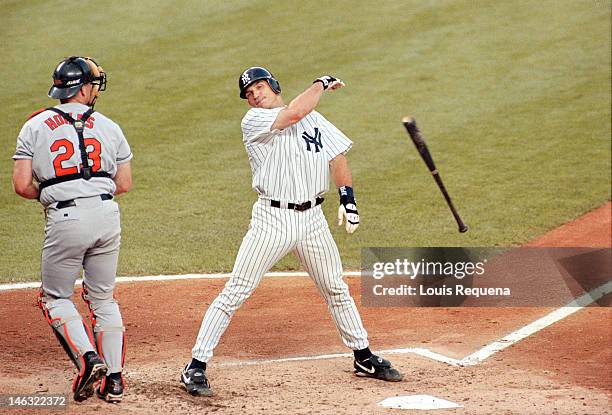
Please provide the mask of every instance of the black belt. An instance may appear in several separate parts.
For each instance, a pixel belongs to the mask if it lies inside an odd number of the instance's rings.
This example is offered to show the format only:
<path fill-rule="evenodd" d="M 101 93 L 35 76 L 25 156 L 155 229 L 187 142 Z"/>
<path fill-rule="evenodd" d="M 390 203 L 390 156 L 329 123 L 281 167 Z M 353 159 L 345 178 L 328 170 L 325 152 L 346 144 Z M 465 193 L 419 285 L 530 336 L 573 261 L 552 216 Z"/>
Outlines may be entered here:
<path fill-rule="evenodd" d="M 325 198 L 319 197 L 318 198 L 317 196 L 315 205 L 313 206 L 312 205 L 311 201 L 309 201 L 299 204 L 289 203 L 287 204 L 287 208 L 291 210 L 304 211 L 309 209 L 312 207 L 319 205 L 323 203 L 324 199 Z M 273 207 L 280 208 L 281 206 L 281 202 L 276 200 L 270 200 L 270 205 Z"/>
<path fill-rule="evenodd" d="M 76 206 L 75 200 L 73 199 L 71 200 L 61 201 L 57 203 L 56 208 L 59 209 L 67 208 L 68 207 L 72 207 Z M 110 194 L 101 194 L 100 197 L 102 201 L 110 200 L 114 197 Z"/>

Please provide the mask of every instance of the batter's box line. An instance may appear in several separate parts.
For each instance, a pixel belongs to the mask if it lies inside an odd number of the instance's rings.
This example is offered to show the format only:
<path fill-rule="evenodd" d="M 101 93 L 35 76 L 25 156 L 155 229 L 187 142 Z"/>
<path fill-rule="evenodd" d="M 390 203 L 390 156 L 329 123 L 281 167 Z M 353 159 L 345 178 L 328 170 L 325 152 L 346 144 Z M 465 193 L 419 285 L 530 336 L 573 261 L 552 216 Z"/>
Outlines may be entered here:
<path fill-rule="evenodd" d="M 496 353 L 501 351 L 545 328 L 575 313 L 585 307 L 597 301 L 612 292 L 612 280 L 575 299 L 566 305 L 501 338 L 487 345 L 462 359 L 457 359 L 437 353 L 425 348 L 407 348 L 380 350 L 375 352 L 382 354 L 407 354 L 411 353 L 456 367 L 474 366 L 484 361 Z M 236 366 L 259 365 L 290 362 L 331 359 L 345 357 L 352 357 L 353 353 L 338 353 L 313 356 L 306 356 L 261 360 L 249 360 L 245 361 L 220 363 L 216 366 Z"/>
<path fill-rule="evenodd" d="M 215 273 L 211 274 L 191 274 L 169 275 L 134 276 L 116 277 L 116 283 L 138 282 L 159 281 L 193 280 L 202 279 L 225 279 L 230 277 L 231 273 Z M 24 289 L 40 288 L 41 284 L 39 280 L 35 282 L 10 283 L 0 284 L 0 291 L 4 291 Z M 290 278 L 295 277 L 307 277 L 309 273 L 303 272 L 268 272 L 263 277 L 286 277 Z M 342 274 L 346 277 L 361 277 L 361 271 L 347 271 Z M 74 286 L 80 286 L 82 283 L 82 279 L 77 279 Z"/>

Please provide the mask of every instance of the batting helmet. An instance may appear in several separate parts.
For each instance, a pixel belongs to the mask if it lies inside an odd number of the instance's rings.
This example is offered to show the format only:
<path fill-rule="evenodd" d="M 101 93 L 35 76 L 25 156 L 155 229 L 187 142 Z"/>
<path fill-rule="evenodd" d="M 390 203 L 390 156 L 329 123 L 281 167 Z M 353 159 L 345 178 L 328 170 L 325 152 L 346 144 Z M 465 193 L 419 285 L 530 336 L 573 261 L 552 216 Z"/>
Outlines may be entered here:
<path fill-rule="evenodd" d="M 106 84 L 106 73 L 90 58 L 71 56 L 58 64 L 53 74 L 53 84 L 48 93 L 48 97 L 56 99 L 65 99 L 73 97 L 80 89 L 84 85 L 90 83 L 94 83 L 96 87 L 95 96 L 97 97 L 97 92 L 105 90 Z"/>
<path fill-rule="evenodd" d="M 245 70 L 240 76 L 239 81 L 240 96 L 242 99 L 246 99 L 246 89 L 253 83 L 259 80 L 265 79 L 273 91 L 277 94 L 281 93 L 281 88 L 279 83 L 268 70 L 262 67 L 252 67 Z"/>

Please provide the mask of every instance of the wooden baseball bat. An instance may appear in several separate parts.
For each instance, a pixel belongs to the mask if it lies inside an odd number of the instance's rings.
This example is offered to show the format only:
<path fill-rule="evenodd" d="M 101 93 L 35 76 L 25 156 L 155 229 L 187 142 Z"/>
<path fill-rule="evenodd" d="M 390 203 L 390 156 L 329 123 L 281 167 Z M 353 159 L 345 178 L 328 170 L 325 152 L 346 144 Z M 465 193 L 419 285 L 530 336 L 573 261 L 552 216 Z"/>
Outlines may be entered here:
<path fill-rule="evenodd" d="M 418 151 L 428 168 L 436 182 L 444 197 L 458 225 L 460 234 L 468 231 L 468 228 L 459 215 L 445 187 L 421 133 L 414 118 L 409 116 L 402 117 L 402 122 Z"/>

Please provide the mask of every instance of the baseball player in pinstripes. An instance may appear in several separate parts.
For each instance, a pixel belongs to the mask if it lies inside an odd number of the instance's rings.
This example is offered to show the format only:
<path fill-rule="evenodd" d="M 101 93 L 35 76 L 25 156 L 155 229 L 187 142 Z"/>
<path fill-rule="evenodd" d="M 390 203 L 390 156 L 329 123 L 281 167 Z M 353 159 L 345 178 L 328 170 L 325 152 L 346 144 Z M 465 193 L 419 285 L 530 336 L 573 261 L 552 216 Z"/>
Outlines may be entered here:
<path fill-rule="evenodd" d="M 14 160 L 13 185 L 17 194 L 28 199 L 38 199 L 45 209 L 46 223 L 41 267 L 42 283 L 38 304 L 57 338 L 79 371 L 73 385 L 74 399 L 81 402 L 93 395 L 95 387 L 99 397 L 109 402 L 119 402 L 123 395 L 124 327 L 119 307 L 113 296 L 120 243 L 120 217 L 118 205 L 112 197 L 130 190 L 132 181 L 130 162 L 132 155 L 130 147 L 120 127 L 102 114 L 92 110 L 98 95 L 106 87 L 106 74 L 92 59 L 73 56 L 61 61 L 53 73 L 53 85 L 49 92 L 49 97 L 60 100 L 60 104 L 32 114 L 19 133 Z M 81 272 L 84 268 L 83 299 L 88 304 L 93 334 L 71 300 L 76 279 Z"/>
<path fill-rule="evenodd" d="M 259 196 L 253 207 L 250 227 L 241 244 L 231 276 L 223 290 L 208 308 L 192 351 L 192 360 L 181 372 L 181 383 L 191 395 L 212 396 L 212 390 L 205 373 L 207 363 L 236 310 L 253 293 L 265 273 L 277 262 L 290 252 L 295 252 L 327 303 L 335 324 L 345 345 L 354 351 L 354 369 L 357 374 L 389 381 L 400 381 L 403 377 L 388 361 L 371 353 L 366 332 L 355 304 L 342 277 L 341 259 L 320 205 L 323 201 L 322 195 L 328 191 L 330 174 L 339 191 L 340 203 L 338 214 L 339 225 L 346 221 L 346 232 L 353 233 L 359 225 L 359 217 L 352 187 L 352 176 L 345 155 L 353 143 L 345 135 L 315 110 L 324 91 L 331 91 L 345 86 L 342 81 L 331 76 L 323 76 L 315 80 L 312 85 L 288 104 L 284 104 L 279 83 L 268 70 L 260 67 L 253 67 L 244 71 L 239 78 L 240 97 L 247 100 L 251 107 L 242 120 L 243 141 L 249 158 L 253 177 L 252 186 Z"/>

